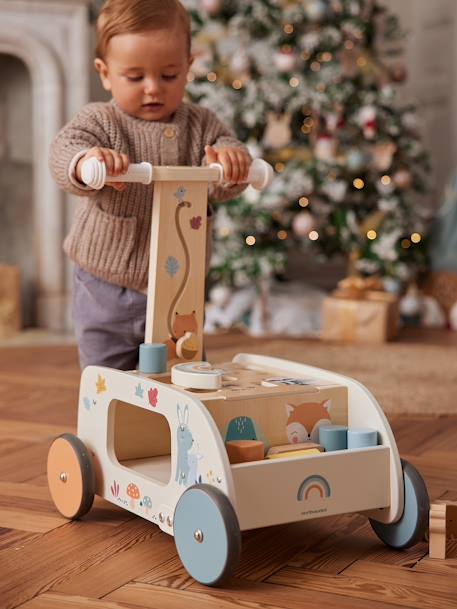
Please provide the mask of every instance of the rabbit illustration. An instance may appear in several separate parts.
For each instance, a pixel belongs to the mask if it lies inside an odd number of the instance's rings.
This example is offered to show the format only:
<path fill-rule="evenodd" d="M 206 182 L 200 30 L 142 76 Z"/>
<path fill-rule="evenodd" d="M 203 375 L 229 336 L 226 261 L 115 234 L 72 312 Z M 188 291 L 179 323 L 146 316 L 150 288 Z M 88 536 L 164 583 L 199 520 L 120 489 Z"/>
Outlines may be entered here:
<path fill-rule="evenodd" d="M 188 453 L 194 441 L 192 434 L 188 427 L 189 412 L 187 404 L 184 408 L 183 413 L 179 404 L 177 406 L 177 412 L 179 424 L 177 430 L 177 443 L 178 447 L 177 464 L 175 479 L 180 484 L 188 485 L 187 484 L 189 473 L 189 468 Z"/>

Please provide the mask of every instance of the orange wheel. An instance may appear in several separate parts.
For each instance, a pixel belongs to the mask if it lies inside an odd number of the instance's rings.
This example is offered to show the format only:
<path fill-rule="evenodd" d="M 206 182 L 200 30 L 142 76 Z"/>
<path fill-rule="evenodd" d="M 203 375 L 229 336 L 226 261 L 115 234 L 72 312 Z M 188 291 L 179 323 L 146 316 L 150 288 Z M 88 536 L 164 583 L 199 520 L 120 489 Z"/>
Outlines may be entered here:
<path fill-rule="evenodd" d="M 48 484 L 51 496 L 58 511 L 64 516 L 70 519 L 76 519 L 89 511 L 92 505 L 95 493 L 95 476 L 91 456 L 88 450 L 79 438 L 71 434 L 63 434 L 55 439 L 48 452 L 47 467 Z"/>

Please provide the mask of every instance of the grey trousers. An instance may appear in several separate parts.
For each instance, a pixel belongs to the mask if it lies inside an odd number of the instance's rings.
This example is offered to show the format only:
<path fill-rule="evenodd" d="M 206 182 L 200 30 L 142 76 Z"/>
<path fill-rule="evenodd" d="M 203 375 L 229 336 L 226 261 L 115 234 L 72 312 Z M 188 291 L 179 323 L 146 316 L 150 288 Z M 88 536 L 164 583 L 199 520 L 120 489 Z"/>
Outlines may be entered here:
<path fill-rule="evenodd" d="M 81 369 L 89 365 L 100 365 L 122 370 L 132 370 L 137 367 L 139 346 L 144 340 L 147 295 L 114 285 L 98 279 L 77 266 L 74 272 L 73 299 L 73 316 Z"/>

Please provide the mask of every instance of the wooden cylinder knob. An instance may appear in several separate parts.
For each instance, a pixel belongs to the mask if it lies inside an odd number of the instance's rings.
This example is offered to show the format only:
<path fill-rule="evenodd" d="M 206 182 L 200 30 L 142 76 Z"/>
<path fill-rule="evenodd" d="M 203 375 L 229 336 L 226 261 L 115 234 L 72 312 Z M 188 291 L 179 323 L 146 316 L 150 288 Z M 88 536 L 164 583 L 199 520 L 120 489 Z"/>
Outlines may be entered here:
<path fill-rule="evenodd" d="M 226 442 L 226 447 L 230 463 L 233 464 L 254 461 L 263 460 L 264 456 L 264 446 L 263 442 L 256 440 L 232 440 Z"/>

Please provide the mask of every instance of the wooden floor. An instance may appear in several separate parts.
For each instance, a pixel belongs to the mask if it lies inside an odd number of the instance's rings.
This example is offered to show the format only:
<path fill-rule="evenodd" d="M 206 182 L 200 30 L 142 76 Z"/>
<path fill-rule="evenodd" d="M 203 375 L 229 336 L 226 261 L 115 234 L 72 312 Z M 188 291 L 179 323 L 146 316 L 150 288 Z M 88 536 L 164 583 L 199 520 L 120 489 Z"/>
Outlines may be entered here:
<path fill-rule="evenodd" d="M 209 589 L 197 584 L 187 576 L 175 552 L 173 539 L 151 524 L 99 499 L 89 514 L 80 521 L 68 522 L 56 513 L 46 487 L 45 465 L 48 446 L 55 435 L 75 429 L 79 373 L 73 346 L 0 349 L 0 608 L 57 609 L 143 608 L 166 609 L 230 609 L 235 607 L 305 609 L 386 609 L 391 606 L 414 608 L 457 609 L 457 541 L 450 542 L 448 561 L 429 560 L 426 542 L 406 551 L 392 551 L 383 546 L 372 532 L 365 518 L 359 515 L 345 515 L 249 532 L 243 535 L 243 553 L 239 569 L 224 589 Z M 431 499 L 442 498 L 457 500 L 457 416 L 409 416 L 389 417 L 401 454 L 419 468 L 427 483 Z M 246 347 L 246 339 L 215 339 L 209 340 L 209 354 L 212 362 Z M 249 350 L 255 352 L 256 343 L 250 340 Z"/>

